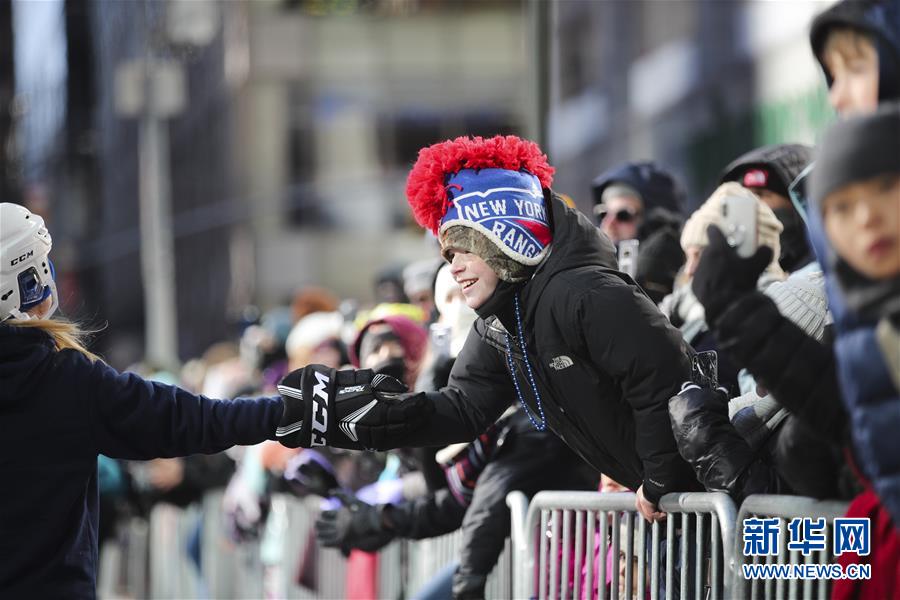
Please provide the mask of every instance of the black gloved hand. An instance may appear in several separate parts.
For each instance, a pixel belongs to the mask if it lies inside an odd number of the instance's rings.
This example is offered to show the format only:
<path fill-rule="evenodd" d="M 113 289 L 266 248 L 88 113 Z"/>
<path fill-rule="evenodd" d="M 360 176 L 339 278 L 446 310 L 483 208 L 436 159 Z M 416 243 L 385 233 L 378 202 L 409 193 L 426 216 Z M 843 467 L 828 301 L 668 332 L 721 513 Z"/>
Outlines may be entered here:
<path fill-rule="evenodd" d="M 691 284 L 693 293 L 704 307 L 707 323 L 713 325 L 716 320 L 734 301 L 756 289 L 758 279 L 773 259 L 773 250 L 767 246 L 760 246 L 751 258 L 743 258 L 730 246 L 721 230 L 716 225 L 710 225 L 707 230 L 709 244 L 703 251 Z"/>
<path fill-rule="evenodd" d="M 339 371 L 320 365 L 308 365 L 287 375 L 277 388 L 284 401 L 284 412 L 275 435 L 283 445 L 290 447 L 305 447 L 326 446 L 362 450 L 392 448 L 394 438 L 418 427 L 435 409 L 424 393 L 406 395 L 407 387 L 394 378 L 367 370 L 347 370 Z"/>
<path fill-rule="evenodd" d="M 376 552 L 394 539 L 394 534 L 383 525 L 382 514 L 385 505 L 375 506 L 366 503 L 351 495 L 342 494 L 338 496 L 344 504 L 340 509 L 322 512 L 315 523 L 316 537 L 323 546 L 340 548 L 345 555 L 352 549 L 358 549 L 368 552 Z"/>
<path fill-rule="evenodd" d="M 728 416 L 728 397 L 725 389 L 720 387 L 715 390 L 706 389 L 689 382 L 685 384 L 680 392 L 669 400 L 668 408 L 673 432 L 679 453 L 692 467 L 698 480 L 710 491 L 734 491 L 739 478 L 754 458 L 753 452 L 731 423 Z"/>
<path fill-rule="evenodd" d="M 335 489 L 339 489 L 340 486 L 333 472 L 328 470 L 320 463 L 316 461 L 310 461 L 300 465 L 297 470 L 299 478 L 302 478 L 302 482 L 311 493 L 324 497 L 329 497 Z"/>

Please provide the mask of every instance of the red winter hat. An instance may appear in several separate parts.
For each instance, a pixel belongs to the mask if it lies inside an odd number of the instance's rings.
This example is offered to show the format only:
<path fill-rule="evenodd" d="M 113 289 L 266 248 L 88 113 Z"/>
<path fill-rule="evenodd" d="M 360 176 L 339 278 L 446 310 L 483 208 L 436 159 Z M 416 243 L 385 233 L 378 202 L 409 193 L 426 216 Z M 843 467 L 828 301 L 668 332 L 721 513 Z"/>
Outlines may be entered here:
<path fill-rule="evenodd" d="M 552 182 L 554 170 L 537 144 L 511 135 L 488 138 L 476 137 L 462 137 L 438 143 L 420 150 L 418 158 L 407 179 L 407 197 L 417 222 L 437 235 L 443 218 L 452 204 L 452 198 L 447 188 L 454 186 L 449 179 L 463 170 L 500 169 L 516 172 L 524 172 L 536 177 L 542 188 L 549 188 Z"/>

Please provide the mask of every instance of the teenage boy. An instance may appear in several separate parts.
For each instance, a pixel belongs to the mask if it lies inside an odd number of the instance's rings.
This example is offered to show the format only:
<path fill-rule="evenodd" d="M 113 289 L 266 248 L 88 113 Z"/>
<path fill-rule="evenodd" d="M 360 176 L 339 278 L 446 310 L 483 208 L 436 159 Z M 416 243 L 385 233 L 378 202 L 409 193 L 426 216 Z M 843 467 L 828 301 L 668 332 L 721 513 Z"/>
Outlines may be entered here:
<path fill-rule="evenodd" d="M 312 365 L 288 375 L 281 389 L 288 405 L 278 433 L 285 445 L 323 445 L 381 449 L 398 446 L 435 445 L 472 440 L 494 422 L 512 401 L 520 402 L 536 430 L 550 429 L 595 468 L 636 491 L 636 507 L 648 521 L 665 518 L 656 505 L 663 493 L 701 488 L 687 465 L 678 454 L 667 411 L 668 400 L 690 376 L 691 349 L 631 278 L 617 271 L 613 245 L 586 217 L 565 205 L 550 189 L 553 171 L 537 145 L 512 136 L 489 138 L 459 138 L 422 149 L 408 179 L 407 195 L 418 223 L 436 234 L 468 305 L 480 315 L 454 365 L 448 386 L 433 394 L 406 395 L 365 370 L 340 372 Z"/>
<path fill-rule="evenodd" d="M 900 427 L 900 229 L 900 104 L 885 104 L 874 114 L 848 119 L 833 126 L 821 140 L 809 188 L 813 208 L 810 212 L 811 238 L 824 262 L 830 306 L 835 320 L 835 353 L 843 400 L 850 418 L 855 461 L 863 472 L 865 491 L 852 502 L 846 516 L 870 519 L 872 535 L 871 554 L 859 560 L 872 564 L 872 579 L 864 582 L 836 582 L 833 597 L 896 597 L 900 592 L 900 477 L 898 431 Z M 841 563 L 850 562 L 844 554 Z"/>

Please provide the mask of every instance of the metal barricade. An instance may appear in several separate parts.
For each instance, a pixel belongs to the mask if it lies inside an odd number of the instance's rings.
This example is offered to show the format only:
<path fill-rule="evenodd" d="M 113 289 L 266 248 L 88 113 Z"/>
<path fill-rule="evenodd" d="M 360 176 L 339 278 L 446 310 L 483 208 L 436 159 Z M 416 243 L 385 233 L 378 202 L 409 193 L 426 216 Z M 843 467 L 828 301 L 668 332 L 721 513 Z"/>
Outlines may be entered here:
<path fill-rule="evenodd" d="M 660 508 L 669 514 L 665 522 L 650 525 L 636 513 L 634 493 L 565 492 L 541 492 L 534 497 L 524 517 L 524 496 L 512 493 L 507 500 L 512 512 L 514 561 L 514 597 L 519 598 L 558 599 L 577 598 L 592 599 L 647 598 L 729 598 L 730 594 L 733 540 L 736 509 L 728 496 L 721 493 L 691 493 L 669 494 L 660 499 Z"/>
<path fill-rule="evenodd" d="M 751 495 L 742 504 L 738 516 L 734 552 L 737 562 L 735 566 L 733 590 L 736 598 L 749 598 L 761 600 L 788 598 L 792 600 L 824 599 L 830 596 L 830 579 L 744 579 L 743 568 L 744 564 L 790 565 L 834 563 L 833 534 L 834 518 L 844 516 L 849 503 L 836 501 L 821 501 L 806 497 L 775 495 Z M 802 556 L 799 550 L 788 550 L 787 525 L 790 519 L 807 517 L 815 519 L 824 518 L 826 522 L 825 537 L 827 548 Z M 764 556 L 744 556 L 744 519 L 753 518 L 778 518 L 777 554 Z"/>
<path fill-rule="evenodd" d="M 415 592 L 422 588 L 430 579 L 436 573 L 451 563 L 458 561 L 459 551 L 462 540 L 462 532 L 458 530 L 452 533 L 435 538 L 408 541 L 408 554 L 410 562 L 409 583 L 409 592 Z"/>
<path fill-rule="evenodd" d="M 226 536 L 222 506 L 222 491 L 206 494 L 202 504 L 183 509 L 167 505 L 157 505 L 148 521 L 138 518 L 130 519 L 120 531 L 120 539 L 104 548 L 98 591 L 101 598 L 113 597 L 254 598 L 269 594 L 295 600 L 331 599 L 344 597 L 347 578 L 347 561 L 338 550 L 307 545 L 321 504 L 318 498 L 301 499 L 285 494 L 273 494 L 267 528 L 272 538 L 234 543 Z M 388 599 L 410 597 L 441 570 L 458 559 L 462 537 L 459 531 L 436 538 L 416 541 L 399 539 L 379 551 L 377 575 L 378 597 Z M 486 584 L 486 598 L 506 599 L 512 597 L 512 578 L 513 562 L 511 548 L 508 542 Z M 187 541 L 202 519 L 202 577 L 186 555 Z M 298 569 L 302 561 L 314 567 L 313 590 L 298 584 Z M 269 545 L 274 538 L 276 547 Z M 303 556 L 310 551 L 314 556 Z"/>

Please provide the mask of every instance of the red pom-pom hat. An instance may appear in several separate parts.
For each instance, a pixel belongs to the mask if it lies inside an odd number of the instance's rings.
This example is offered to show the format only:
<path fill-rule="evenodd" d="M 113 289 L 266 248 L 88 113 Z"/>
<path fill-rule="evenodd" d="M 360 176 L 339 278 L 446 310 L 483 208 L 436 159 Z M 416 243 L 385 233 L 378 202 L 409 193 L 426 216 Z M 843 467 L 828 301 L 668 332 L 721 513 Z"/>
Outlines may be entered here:
<path fill-rule="evenodd" d="M 421 150 L 407 181 L 407 197 L 417 222 L 438 236 L 449 227 L 459 225 L 470 227 L 485 235 L 507 255 L 524 264 L 537 264 L 546 253 L 551 236 L 542 189 L 550 187 L 554 170 L 548 163 L 546 157 L 535 143 L 512 136 L 497 136 L 489 139 L 462 137 L 432 145 Z"/>

